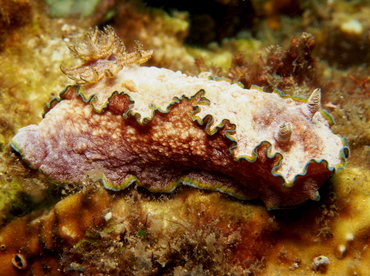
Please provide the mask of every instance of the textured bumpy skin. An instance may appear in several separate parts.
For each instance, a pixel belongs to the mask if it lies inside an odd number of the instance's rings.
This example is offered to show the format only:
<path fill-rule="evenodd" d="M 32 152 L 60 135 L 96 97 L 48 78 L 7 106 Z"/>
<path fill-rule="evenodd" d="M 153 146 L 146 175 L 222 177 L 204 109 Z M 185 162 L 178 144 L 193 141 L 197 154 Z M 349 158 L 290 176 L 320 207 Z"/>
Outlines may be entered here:
<path fill-rule="evenodd" d="M 134 52 L 128 53 L 123 43 L 109 26 L 102 31 L 95 29 L 88 33 L 86 41 L 70 49 L 85 63 L 75 68 L 62 70 L 66 75 L 75 80 L 79 85 L 69 87 L 47 105 L 45 118 L 38 124 L 22 128 L 10 144 L 34 168 L 39 169 L 55 181 L 62 182 L 82 183 L 86 178 L 101 179 L 107 189 L 120 190 L 135 182 L 153 191 L 169 192 L 180 184 L 221 191 L 242 199 L 261 198 L 269 208 L 299 204 L 309 198 L 315 200 L 319 199 L 318 189 L 333 172 L 343 167 L 348 150 L 345 141 L 330 131 L 331 116 L 320 110 L 320 90 L 316 89 L 308 100 L 286 96 L 279 92 L 266 93 L 257 89 L 245 89 L 226 80 L 216 80 L 206 76 L 197 78 L 165 69 L 138 66 L 151 57 L 152 51 L 145 50 L 139 41 Z"/>
<path fill-rule="evenodd" d="M 123 68 L 114 79 L 105 78 L 96 83 L 85 86 L 71 86 L 61 93 L 60 98 L 51 102 L 47 113 L 39 125 L 31 125 L 21 129 L 11 144 L 32 167 L 39 169 L 55 181 L 81 183 L 87 177 L 102 179 L 107 188 L 117 190 L 124 188 L 135 182 L 153 191 L 172 191 L 179 183 L 225 192 L 239 198 L 261 198 L 268 207 L 287 206 L 299 204 L 309 198 L 319 199 L 317 190 L 332 173 L 343 166 L 347 149 L 344 140 L 330 131 L 328 120 L 311 106 L 312 100 L 299 100 L 276 93 L 268 93 L 255 89 L 249 90 L 228 82 L 186 76 L 182 73 L 153 67 L 142 67 L 132 65 Z"/>

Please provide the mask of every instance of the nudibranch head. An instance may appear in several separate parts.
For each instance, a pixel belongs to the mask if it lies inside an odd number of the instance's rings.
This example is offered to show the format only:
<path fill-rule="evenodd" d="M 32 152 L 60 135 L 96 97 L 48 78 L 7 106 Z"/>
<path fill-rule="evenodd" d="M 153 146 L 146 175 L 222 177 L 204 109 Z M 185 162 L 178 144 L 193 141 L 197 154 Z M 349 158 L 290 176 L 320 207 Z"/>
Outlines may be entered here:
<path fill-rule="evenodd" d="M 107 189 L 120 190 L 134 183 L 145 187 L 152 191 L 169 192 L 181 184 L 224 192 L 241 199 L 261 198 L 268 208 L 297 205 L 308 199 L 319 200 L 318 189 L 335 171 L 343 167 L 348 153 L 348 147 L 344 139 L 332 133 L 328 116 L 320 107 L 321 94 L 319 89 L 314 90 L 309 100 L 285 95 L 281 92 L 267 93 L 255 88 L 245 89 L 228 81 L 211 78 L 191 77 L 179 72 L 153 67 L 137 66 L 151 57 L 152 51 L 144 51 L 140 43 L 134 53 L 126 54 L 125 48 L 111 28 L 106 28 L 104 33 L 96 30 L 89 34 L 89 41 L 71 49 L 86 62 L 82 67 L 63 71 L 70 77 L 76 80 L 77 84 L 66 88 L 57 99 L 51 100 L 44 119 L 37 125 L 31 125 L 20 130 L 10 143 L 32 167 L 39 169 L 55 181 L 62 182 L 82 183 L 86 178 L 101 179 Z M 99 46 L 103 50 L 94 50 Z"/>

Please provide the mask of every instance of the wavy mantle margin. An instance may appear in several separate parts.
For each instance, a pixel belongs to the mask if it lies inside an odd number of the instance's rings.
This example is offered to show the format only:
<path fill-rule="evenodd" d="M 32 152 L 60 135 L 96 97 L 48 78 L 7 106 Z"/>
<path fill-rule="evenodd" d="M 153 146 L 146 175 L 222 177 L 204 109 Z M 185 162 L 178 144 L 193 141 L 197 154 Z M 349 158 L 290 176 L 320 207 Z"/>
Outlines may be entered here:
<path fill-rule="evenodd" d="M 122 114 L 123 120 L 133 116 L 139 125 L 143 126 L 151 122 L 157 111 L 161 113 L 170 113 L 171 107 L 185 100 L 190 101 L 197 97 L 201 99 L 193 103 L 192 120 L 203 126 L 207 134 L 211 136 L 217 133 L 219 130 L 224 128 L 226 124 L 233 127 L 225 131 L 225 137 L 233 143 L 229 148 L 230 155 L 234 155 L 233 152 L 238 143 L 232 134 L 236 132 L 236 125 L 226 118 L 219 124 L 214 127 L 212 132 L 211 128 L 213 121 L 213 117 L 209 114 L 202 118 L 197 115 L 201 109 L 201 105 L 209 105 L 210 101 L 207 98 L 205 90 L 200 90 L 190 97 L 183 95 L 180 97 L 174 97 L 172 102 L 168 104 L 165 110 L 158 107 L 154 104 L 150 104 L 151 113 L 150 118 L 141 118 L 141 115 L 132 111 L 131 108 L 135 102 L 130 95 L 124 92 L 114 91 L 107 99 L 101 109 L 96 109 L 93 103 L 97 98 L 96 94 L 89 96 L 86 95 L 79 85 L 69 86 L 60 93 L 59 97 L 52 99 L 45 107 L 45 114 L 59 102 L 65 99 L 67 94 L 74 90 L 76 95 L 80 97 L 85 102 L 91 104 L 95 112 L 100 113 L 104 113 L 109 104 L 112 97 L 116 95 L 122 95 L 126 96 L 130 103 L 126 112 Z M 349 147 L 346 139 L 338 135 L 342 140 L 343 146 L 338 154 L 340 154 L 340 158 L 342 162 L 333 167 L 329 166 L 328 162 L 324 159 L 312 159 L 307 162 L 302 172 L 296 175 L 291 183 L 287 183 L 282 175 L 277 171 L 279 168 L 284 157 L 281 153 L 277 152 L 271 155 L 272 144 L 268 141 L 261 141 L 254 149 L 251 156 L 244 155 L 237 157 L 233 157 L 235 162 L 241 162 L 243 159 L 253 164 L 257 159 L 257 149 L 262 146 L 267 146 L 266 157 L 270 159 L 278 157 L 278 163 L 271 169 L 271 174 L 281 179 L 281 185 L 284 187 L 293 187 L 295 183 L 301 176 L 305 176 L 311 164 L 324 164 L 326 169 L 332 174 L 345 166 L 346 159 L 349 154 Z M 207 185 L 189 177 L 183 177 L 169 184 L 167 188 L 158 190 L 147 188 L 153 192 L 171 192 L 177 187 L 182 184 L 210 190 L 219 191 L 243 200 L 251 199 L 229 187 Z M 124 182 L 119 185 L 111 184 L 102 174 L 101 181 L 107 189 L 118 191 L 126 188 L 135 182 L 140 187 L 140 180 L 134 175 L 128 176 Z M 303 97 L 286 95 L 280 90 L 273 91 L 283 98 L 287 98 L 306 103 L 308 99 Z M 334 124 L 334 120 L 326 110 L 320 110 L 321 114 L 327 119 L 330 124 Z M 22 155 L 21 151 L 13 141 L 11 146 Z M 252 86 L 264 93 L 260 87 Z M 316 201 L 321 197 L 317 193 Z M 218 79 L 209 79 L 218 81 Z"/>

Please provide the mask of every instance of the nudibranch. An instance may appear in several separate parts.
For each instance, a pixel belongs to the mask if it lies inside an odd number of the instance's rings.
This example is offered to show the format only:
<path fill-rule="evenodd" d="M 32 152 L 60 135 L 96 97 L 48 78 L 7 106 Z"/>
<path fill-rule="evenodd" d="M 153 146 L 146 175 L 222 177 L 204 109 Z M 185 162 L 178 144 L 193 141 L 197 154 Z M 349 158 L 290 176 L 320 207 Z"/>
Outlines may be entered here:
<path fill-rule="evenodd" d="M 321 92 L 317 88 L 308 99 L 285 95 L 281 92 L 267 93 L 255 87 L 248 89 L 224 79 L 213 78 L 205 74 L 195 77 L 161 68 L 138 66 L 151 57 L 153 51 L 145 51 L 140 42 L 134 52 L 128 54 L 124 45 L 110 26 L 103 31 L 93 30 L 88 35 L 88 40 L 71 49 L 84 63 L 79 67 L 68 69 L 62 68 L 63 72 L 76 81 L 76 85 L 68 87 L 47 104 L 44 119 L 37 125 L 31 125 L 20 129 L 10 144 L 32 168 L 38 169 L 55 181 L 62 183 L 82 183 L 88 178 L 102 181 L 106 189 L 121 190 L 134 183 L 151 191 L 171 192 L 180 184 L 220 191 L 241 199 L 261 198 L 268 208 L 274 208 L 297 205 L 309 199 L 319 200 L 318 189 L 335 171 L 343 167 L 348 154 L 348 149 L 345 139 L 333 133 L 330 128 L 333 119 L 320 107 Z"/>

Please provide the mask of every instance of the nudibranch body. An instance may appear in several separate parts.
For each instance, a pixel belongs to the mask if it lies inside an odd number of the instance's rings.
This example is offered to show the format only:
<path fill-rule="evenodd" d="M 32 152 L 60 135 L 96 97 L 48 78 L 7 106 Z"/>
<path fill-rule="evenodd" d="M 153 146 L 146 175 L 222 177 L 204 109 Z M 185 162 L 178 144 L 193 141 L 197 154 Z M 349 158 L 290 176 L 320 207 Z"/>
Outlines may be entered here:
<path fill-rule="evenodd" d="M 48 104 L 45 118 L 37 125 L 32 125 L 22 128 L 10 143 L 33 168 L 39 169 L 55 181 L 62 182 L 81 183 L 88 177 L 102 180 L 107 189 L 120 190 L 135 182 L 153 191 L 170 192 L 180 184 L 221 191 L 242 199 L 261 198 L 269 208 L 298 205 L 308 199 L 319 199 L 318 189 L 335 171 L 343 167 L 348 150 L 345 140 L 330 131 L 331 118 L 320 107 L 320 90 L 316 89 L 308 100 L 284 95 L 280 92 L 267 93 L 257 89 L 245 89 L 226 80 L 217 80 L 207 77 L 191 77 L 179 72 L 153 67 L 139 67 L 144 54 L 152 53 L 141 49 L 136 51 L 136 62 L 124 65 L 120 71 L 87 81 L 82 81 L 83 85 L 69 86 L 55 99 Z M 103 44 L 111 40 L 100 38 L 98 43 Z M 89 69 L 84 64 L 82 73 Z M 75 80 L 85 79 L 80 77 L 75 75 Z"/>

